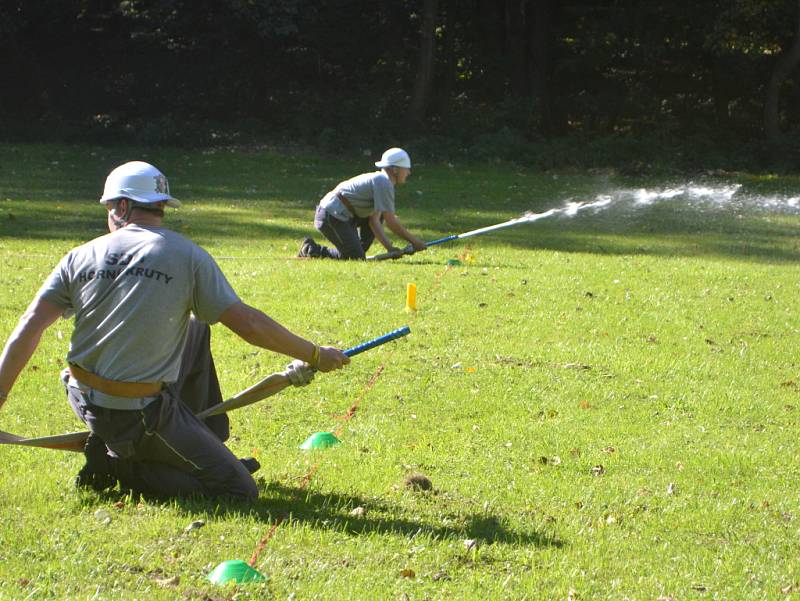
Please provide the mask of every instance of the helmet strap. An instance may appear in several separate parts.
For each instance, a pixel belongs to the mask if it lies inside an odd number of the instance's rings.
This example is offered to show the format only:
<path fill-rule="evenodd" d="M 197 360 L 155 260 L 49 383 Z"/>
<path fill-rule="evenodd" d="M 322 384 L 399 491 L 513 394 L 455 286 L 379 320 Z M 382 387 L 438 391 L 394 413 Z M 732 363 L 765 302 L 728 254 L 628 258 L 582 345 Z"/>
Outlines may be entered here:
<path fill-rule="evenodd" d="M 134 207 L 134 204 L 132 200 L 126 198 L 124 199 L 118 199 L 113 201 L 114 207 L 110 215 L 112 221 L 116 227 L 121 228 L 125 227 L 128 223 Z M 122 200 L 127 200 L 127 207 L 124 215 L 120 216 L 117 211 Z"/>
<path fill-rule="evenodd" d="M 122 198 L 114 201 L 114 208 L 111 213 L 111 220 L 117 228 L 121 228 L 130 223 L 130 219 L 133 211 L 138 210 L 146 211 L 154 214 L 160 217 L 164 217 L 164 210 L 160 203 L 155 205 L 137 202 L 127 198 Z M 127 207 L 124 215 L 120 216 L 117 211 L 121 200 L 127 200 Z"/>

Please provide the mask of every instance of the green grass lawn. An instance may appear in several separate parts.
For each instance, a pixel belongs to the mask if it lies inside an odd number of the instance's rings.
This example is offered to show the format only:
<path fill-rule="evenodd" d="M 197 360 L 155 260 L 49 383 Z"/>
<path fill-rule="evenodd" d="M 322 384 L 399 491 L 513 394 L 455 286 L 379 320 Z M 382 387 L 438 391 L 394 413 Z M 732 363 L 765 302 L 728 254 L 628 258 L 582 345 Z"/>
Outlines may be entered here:
<path fill-rule="evenodd" d="M 107 171 L 125 160 L 148 159 L 164 171 L 183 207 L 168 214 L 167 224 L 204 246 L 215 256 L 242 298 L 317 343 L 348 347 L 409 323 L 412 335 L 354 358 L 350 367 L 231 414 L 234 452 L 260 458 L 260 498 L 253 506 L 196 501 L 163 504 L 75 490 L 72 481 L 83 460 L 78 453 L 0 446 L 0 599 L 535 599 L 590 600 L 779 599 L 800 597 L 798 417 L 800 413 L 800 334 L 797 313 L 800 216 L 758 207 L 769 199 L 798 198 L 800 178 L 745 174 L 716 175 L 696 185 L 741 185 L 742 203 L 687 202 L 681 197 L 638 207 L 623 201 L 601 212 L 547 220 L 437 247 L 395 262 L 345 263 L 293 259 L 302 238 L 313 233 L 312 212 L 319 197 L 339 180 L 369 169 L 374 157 L 331 160 L 260 152 L 159 150 L 0 145 L 0 340 L 4 341 L 46 275 L 70 247 L 104 233 L 105 215 L 97 203 Z M 661 189 L 687 183 L 633 180 L 597 173 L 542 173 L 504 165 L 419 164 L 398 195 L 398 214 L 410 230 L 430 240 L 622 189 Z M 83 429 L 69 409 L 57 377 L 67 350 L 71 323 L 60 321 L 49 330 L 0 414 L 0 429 L 24 435 L 53 434 Z M 213 345 L 224 393 L 231 395 L 284 366 L 288 359 L 250 347 L 220 326 L 213 327 Z M 227 559 L 251 560 L 268 582 L 221 588 L 206 580 L 213 567 Z M 322 452 L 298 449 L 312 431 L 339 431 L 342 444 Z M 416 283 L 418 311 L 405 312 L 405 289 Z M 414 473 L 429 478 L 433 488 L 424 492 L 406 484 Z M 340 419 L 357 402 L 353 418 Z"/>

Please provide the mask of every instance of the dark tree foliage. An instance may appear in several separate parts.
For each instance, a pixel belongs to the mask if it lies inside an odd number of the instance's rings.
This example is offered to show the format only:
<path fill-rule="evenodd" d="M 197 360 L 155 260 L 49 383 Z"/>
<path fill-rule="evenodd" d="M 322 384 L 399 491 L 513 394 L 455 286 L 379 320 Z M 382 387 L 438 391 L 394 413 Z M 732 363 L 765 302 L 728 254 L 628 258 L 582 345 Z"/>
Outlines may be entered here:
<path fill-rule="evenodd" d="M 224 137 L 238 131 L 300 139 L 332 148 L 399 136 L 444 136 L 463 144 L 502 132 L 507 141 L 532 142 L 566 136 L 695 135 L 699 132 L 745 140 L 760 139 L 768 126 L 771 140 L 800 131 L 800 75 L 797 58 L 800 45 L 800 2 L 796 0 L 570 0 L 394 0 L 388 3 L 345 0 L 39 0 L 34 2 L 0 1 L 0 125 L 1 131 L 37 136 L 66 131 L 79 138 L 201 142 L 211 132 Z"/>

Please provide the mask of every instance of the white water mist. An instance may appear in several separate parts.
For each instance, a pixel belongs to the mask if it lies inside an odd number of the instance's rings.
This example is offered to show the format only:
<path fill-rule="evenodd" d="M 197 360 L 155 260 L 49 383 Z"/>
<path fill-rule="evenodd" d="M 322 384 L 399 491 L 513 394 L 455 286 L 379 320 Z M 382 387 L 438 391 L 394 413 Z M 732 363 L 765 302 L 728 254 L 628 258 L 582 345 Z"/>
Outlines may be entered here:
<path fill-rule="evenodd" d="M 579 202 L 567 202 L 563 207 L 551 209 L 541 213 L 526 212 L 522 217 L 511 221 L 515 223 L 527 223 L 554 216 L 572 217 L 583 211 L 595 212 L 616 206 L 634 210 L 649 206 L 662 201 L 668 201 L 704 211 L 728 208 L 739 211 L 758 211 L 789 214 L 800 214 L 800 196 L 764 195 L 748 194 L 741 192 L 741 184 L 734 184 L 718 186 L 707 186 L 690 184 L 656 189 L 639 188 L 635 189 L 621 189 L 597 195 L 594 200 Z"/>

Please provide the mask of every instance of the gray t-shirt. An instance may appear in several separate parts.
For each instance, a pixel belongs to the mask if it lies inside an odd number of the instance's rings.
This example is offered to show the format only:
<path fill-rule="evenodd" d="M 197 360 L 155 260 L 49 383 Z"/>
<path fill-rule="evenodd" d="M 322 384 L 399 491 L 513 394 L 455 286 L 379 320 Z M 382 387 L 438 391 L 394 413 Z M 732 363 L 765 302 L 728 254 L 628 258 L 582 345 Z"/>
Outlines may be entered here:
<path fill-rule="evenodd" d="M 206 251 L 177 233 L 162 227 L 141 226 L 132 224 L 73 249 L 61 260 L 39 291 L 38 296 L 65 309 L 65 318 L 74 315 L 75 325 L 67 360 L 106 379 L 132 382 L 177 381 L 191 311 L 203 322 L 215 323 L 223 312 L 239 299 L 216 263 Z"/>
<path fill-rule="evenodd" d="M 320 201 L 320 205 L 325 209 L 327 213 L 341 220 L 346 221 L 352 217 L 349 211 L 336 194 L 341 194 L 349 201 L 356 213 L 357 217 L 365 218 L 376 212 L 395 212 L 395 191 L 394 186 L 386 173 L 382 171 L 377 171 L 356 176 L 340 183 Z"/>

